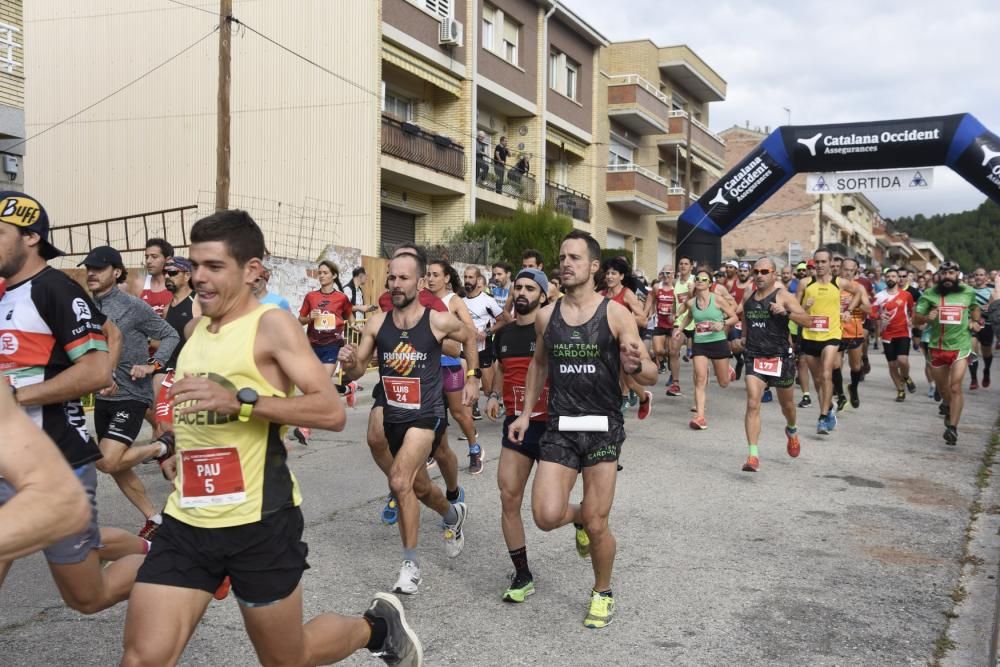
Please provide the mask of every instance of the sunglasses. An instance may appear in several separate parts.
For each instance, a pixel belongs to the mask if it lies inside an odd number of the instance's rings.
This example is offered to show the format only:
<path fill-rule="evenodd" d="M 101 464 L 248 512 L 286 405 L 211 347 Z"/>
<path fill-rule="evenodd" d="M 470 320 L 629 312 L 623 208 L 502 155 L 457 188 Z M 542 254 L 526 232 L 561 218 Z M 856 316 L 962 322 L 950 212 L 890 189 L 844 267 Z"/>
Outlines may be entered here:
<path fill-rule="evenodd" d="M 705 283 L 709 283 L 713 280 L 709 277 L 699 277 L 695 279 L 696 282 Z"/>
<path fill-rule="evenodd" d="M 180 271 L 176 270 L 167 270 L 163 273 L 167 276 L 173 277 L 179 275 Z"/>
<path fill-rule="evenodd" d="M 759 270 L 755 269 L 751 272 L 756 276 L 757 275 L 761 275 L 765 276 L 771 274 L 773 270 L 767 269 L 761 269 Z"/>

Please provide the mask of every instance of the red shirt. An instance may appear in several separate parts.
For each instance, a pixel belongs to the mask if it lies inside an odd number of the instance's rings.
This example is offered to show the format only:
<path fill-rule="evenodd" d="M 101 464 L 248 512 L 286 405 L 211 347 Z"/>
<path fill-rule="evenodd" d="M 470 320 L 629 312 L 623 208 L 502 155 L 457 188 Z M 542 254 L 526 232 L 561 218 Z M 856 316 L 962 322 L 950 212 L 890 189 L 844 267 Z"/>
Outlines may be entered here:
<path fill-rule="evenodd" d="M 448 312 L 447 305 L 427 289 L 422 289 L 418 294 L 418 302 L 426 308 L 441 312 Z M 379 297 L 378 304 L 382 311 L 385 312 L 392 310 L 393 306 L 390 292 L 386 291 Z"/>
<path fill-rule="evenodd" d="M 338 291 L 327 293 L 316 290 L 307 293 L 300 309 L 300 317 L 306 317 L 314 310 L 318 310 L 323 314 L 318 318 L 310 321 L 307 328 L 307 336 L 312 346 L 325 346 L 343 343 L 345 322 L 350 317 L 352 310 L 352 305 L 346 295 Z"/>
<path fill-rule="evenodd" d="M 881 338 L 886 341 L 896 338 L 910 337 L 910 318 L 915 306 L 913 298 L 907 290 L 901 289 L 897 294 L 891 295 L 885 291 L 879 293 L 876 298 L 876 303 L 880 311 L 888 316 L 888 320 L 883 326 Z"/>
<path fill-rule="evenodd" d="M 675 310 L 675 306 L 677 301 L 673 288 L 659 288 L 655 291 L 656 315 L 657 319 L 656 323 L 656 327 L 660 329 L 669 329 L 673 328 Z"/>
<path fill-rule="evenodd" d="M 514 323 L 503 328 L 494 335 L 493 346 L 495 358 L 501 363 L 503 372 L 503 404 L 508 417 L 519 416 L 525 408 L 524 404 L 527 371 L 534 354 L 534 349 L 536 342 L 536 333 L 534 323 L 523 325 Z M 540 396 L 531 413 L 530 421 L 548 421 L 547 407 L 548 395 L 548 382 L 547 379 Z"/>

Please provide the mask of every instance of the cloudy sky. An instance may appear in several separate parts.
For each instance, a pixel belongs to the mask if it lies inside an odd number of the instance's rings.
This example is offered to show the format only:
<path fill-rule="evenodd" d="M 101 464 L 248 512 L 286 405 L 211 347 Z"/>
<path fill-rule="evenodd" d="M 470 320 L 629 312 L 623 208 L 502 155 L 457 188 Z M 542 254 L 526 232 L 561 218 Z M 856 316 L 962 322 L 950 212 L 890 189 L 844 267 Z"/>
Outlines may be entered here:
<path fill-rule="evenodd" d="M 687 44 L 728 82 L 727 100 L 710 106 L 710 126 L 715 131 L 749 122 L 751 127 L 786 125 L 790 108 L 792 124 L 815 124 L 971 113 L 995 133 L 1000 133 L 1000 75 L 996 64 L 1000 39 L 1000 4 L 995 0 L 799 0 L 756 0 L 737 2 L 730 0 L 624 0 L 566 0 L 566 4 L 611 41 L 649 38 L 660 46 Z M 937 167 L 933 191 L 871 195 L 886 216 L 951 212 L 976 208 L 986 197 L 946 167 Z"/>

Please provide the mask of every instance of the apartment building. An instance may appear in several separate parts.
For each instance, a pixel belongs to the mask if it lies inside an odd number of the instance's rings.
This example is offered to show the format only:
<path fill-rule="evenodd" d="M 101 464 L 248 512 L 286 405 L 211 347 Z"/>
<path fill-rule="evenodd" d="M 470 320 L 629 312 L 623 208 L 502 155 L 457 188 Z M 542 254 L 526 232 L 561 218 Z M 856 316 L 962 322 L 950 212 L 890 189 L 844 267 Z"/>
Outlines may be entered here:
<path fill-rule="evenodd" d="M 0 181 L 4 182 L 3 189 L 21 190 L 23 185 L 23 165 L 25 129 L 24 100 L 24 82 L 23 21 L 21 0 L 0 0 L 0 172 Z"/>
<path fill-rule="evenodd" d="M 862 193 L 833 193 L 826 195 L 815 195 L 806 192 L 806 174 L 798 174 L 788 181 L 752 214 L 722 238 L 722 254 L 724 258 L 769 256 L 780 263 L 792 263 L 807 257 L 820 246 L 824 246 L 846 257 L 856 258 L 862 264 L 872 264 L 876 247 L 875 229 L 881 221 L 877 206 Z M 767 130 L 732 127 L 720 133 L 725 141 L 726 171 L 736 165 L 767 136 Z"/>

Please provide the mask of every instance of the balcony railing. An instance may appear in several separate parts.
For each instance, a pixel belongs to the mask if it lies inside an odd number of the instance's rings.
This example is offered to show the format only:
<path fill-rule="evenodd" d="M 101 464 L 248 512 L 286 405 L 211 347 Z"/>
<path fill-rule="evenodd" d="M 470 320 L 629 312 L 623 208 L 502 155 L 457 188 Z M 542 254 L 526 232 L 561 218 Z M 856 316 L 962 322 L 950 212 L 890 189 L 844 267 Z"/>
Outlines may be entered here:
<path fill-rule="evenodd" d="M 403 122 L 388 116 L 382 116 L 381 149 L 383 153 L 458 178 L 464 178 L 465 172 L 464 148 L 447 137 L 428 132 L 413 123 Z"/>
<path fill-rule="evenodd" d="M 724 161 L 725 155 L 725 141 L 718 135 L 710 131 L 707 126 L 695 119 L 691 118 L 687 111 L 680 110 L 672 110 L 669 115 L 669 134 L 678 137 L 686 137 L 688 132 L 687 123 L 691 124 L 691 143 L 699 147 L 719 161 Z"/>
<path fill-rule="evenodd" d="M 622 85 L 637 85 L 642 88 L 665 104 L 669 106 L 669 100 L 666 95 L 659 90 L 650 82 L 637 74 L 626 74 L 622 75 L 613 75 L 609 77 L 609 86 Z"/>
<path fill-rule="evenodd" d="M 643 167 L 632 163 L 622 164 L 609 165 L 606 170 L 610 173 L 615 173 L 634 172 L 642 175 L 665 186 L 667 184 L 666 179 Z"/>
<path fill-rule="evenodd" d="M 590 199 L 582 193 L 552 182 L 545 182 L 546 202 L 554 207 L 557 212 L 567 215 L 575 219 L 590 222 Z"/>
<path fill-rule="evenodd" d="M 477 184 L 481 188 L 531 203 L 535 202 L 536 192 L 536 180 L 531 174 L 522 172 L 512 167 L 502 167 L 496 164 L 491 160 L 477 157 Z"/>

